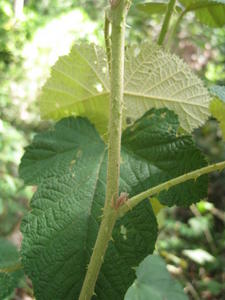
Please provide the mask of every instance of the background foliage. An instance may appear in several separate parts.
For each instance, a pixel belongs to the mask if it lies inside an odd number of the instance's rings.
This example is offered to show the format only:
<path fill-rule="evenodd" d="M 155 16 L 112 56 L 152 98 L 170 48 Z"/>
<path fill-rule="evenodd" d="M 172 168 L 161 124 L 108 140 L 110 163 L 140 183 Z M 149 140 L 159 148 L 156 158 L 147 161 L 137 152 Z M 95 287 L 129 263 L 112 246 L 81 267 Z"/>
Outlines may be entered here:
<path fill-rule="evenodd" d="M 28 0 L 24 2 L 23 15 L 15 17 L 15 11 L 13 7 L 15 1 L 1 0 L 0 5 L 0 151 L 0 235 L 8 239 L 19 247 L 21 240 L 19 229 L 21 217 L 28 210 L 29 200 L 36 188 L 25 188 L 23 183 L 18 177 L 18 165 L 23 152 L 23 147 L 27 145 L 36 132 L 40 132 L 49 126 L 49 122 L 40 122 L 39 115 L 39 109 L 36 100 L 41 86 L 45 81 L 49 73 L 49 67 L 56 61 L 58 56 L 67 54 L 74 41 L 86 40 L 103 45 L 103 9 L 107 1 L 44 0 L 38 1 Z M 186 290 L 190 299 L 222 299 L 224 275 L 223 273 L 225 240 L 224 222 L 225 184 L 225 177 L 223 173 L 211 175 L 208 195 L 208 199 L 202 201 L 188 209 L 173 208 L 162 211 L 159 216 L 161 229 L 157 245 L 157 252 L 164 258 L 171 273 L 178 278 Z M 189 64 L 203 79 L 208 87 L 214 84 L 225 85 L 225 28 L 213 28 L 194 22 L 194 14 L 190 13 L 185 18 L 178 31 L 175 39 L 172 44 L 173 50 Z M 157 14 L 150 16 L 144 12 L 132 7 L 128 20 L 127 40 L 131 43 L 140 42 L 145 38 L 149 40 L 155 40 L 160 29 L 161 17 Z M 206 125 L 195 131 L 195 138 L 199 146 L 207 156 L 210 163 L 225 159 L 225 146 L 222 140 L 222 133 L 217 123 L 212 117 Z M 24 299 L 28 297 L 32 298 L 32 289 L 29 280 L 21 280 L 20 287 L 8 299 Z"/>

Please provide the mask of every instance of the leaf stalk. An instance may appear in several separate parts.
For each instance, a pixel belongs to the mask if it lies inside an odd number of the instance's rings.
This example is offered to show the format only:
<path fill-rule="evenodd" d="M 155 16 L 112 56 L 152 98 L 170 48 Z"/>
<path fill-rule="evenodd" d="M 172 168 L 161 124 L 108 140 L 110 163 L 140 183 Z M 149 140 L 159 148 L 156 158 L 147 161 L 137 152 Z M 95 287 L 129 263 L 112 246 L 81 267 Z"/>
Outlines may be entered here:
<path fill-rule="evenodd" d="M 197 178 L 203 175 L 216 171 L 220 171 L 224 169 L 225 169 L 225 161 L 218 163 L 207 166 L 185 174 L 175 178 L 149 189 L 127 200 L 126 205 L 121 206 L 119 210 L 119 216 L 121 217 L 125 214 L 130 210 L 132 209 L 142 201 L 145 199 L 158 194 L 164 190 L 168 190 L 168 189 L 181 183 L 183 183 L 189 180 L 197 180 Z"/>
<path fill-rule="evenodd" d="M 174 10 L 174 7 L 176 3 L 176 0 L 170 0 L 168 4 L 166 13 L 164 19 L 162 27 L 159 35 L 158 42 L 159 45 L 162 45 L 164 41 L 166 34 L 168 30 L 171 17 Z"/>

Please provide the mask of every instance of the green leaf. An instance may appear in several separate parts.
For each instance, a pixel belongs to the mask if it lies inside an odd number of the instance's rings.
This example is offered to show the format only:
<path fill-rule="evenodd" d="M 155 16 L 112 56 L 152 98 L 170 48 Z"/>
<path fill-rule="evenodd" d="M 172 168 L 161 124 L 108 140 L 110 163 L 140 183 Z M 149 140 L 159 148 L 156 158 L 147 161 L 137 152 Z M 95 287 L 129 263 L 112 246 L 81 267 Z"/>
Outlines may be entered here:
<path fill-rule="evenodd" d="M 210 90 L 210 92 L 218 98 L 224 101 L 225 103 L 225 86 L 220 86 L 217 85 L 213 86 Z"/>
<path fill-rule="evenodd" d="M 212 101 L 211 102 L 210 106 L 210 110 L 213 116 L 220 122 L 220 126 L 222 131 L 223 138 L 225 141 L 225 86 L 215 86 L 211 88 L 211 90 L 212 94 L 216 96 L 218 98 L 216 98 Z"/>
<path fill-rule="evenodd" d="M 203 124 L 208 117 L 208 107 L 210 99 L 208 92 L 204 87 L 201 81 L 195 76 L 187 65 L 177 57 L 156 46 L 147 43 L 142 45 L 140 49 L 136 47 L 129 48 L 126 53 L 125 73 L 124 110 L 124 128 L 127 120 L 132 122 L 141 117 L 145 112 L 154 107 L 157 108 L 166 107 L 174 111 L 178 114 L 181 125 L 185 130 L 190 131 Z M 61 57 L 52 69 L 52 74 L 44 86 L 39 99 L 42 118 L 60 119 L 66 116 L 85 116 L 93 123 L 101 134 L 105 134 L 107 131 L 109 103 L 109 84 L 106 55 L 102 49 L 93 45 L 82 44 L 73 46 L 70 54 L 66 56 Z"/>
<path fill-rule="evenodd" d="M 200 151 L 195 146 L 190 135 L 179 135 L 179 124 L 177 116 L 172 112 L 165 109 L 161 109 L 157 110 L 153 109 L 148 112 L 139 120 L 135 122 L 133 126 L 127 128 L 123 134 L 122 143 L 126 145 L 126 149 L 137 156 L 140 160 L 149 164 L 149 176 L 146 178 L 151 188 L 152 187 L 189 172 L 202 167 L 206 165 L 206 161 Z M 207 183 L 207 176 L 203 176 L 195 182 L 192 180 L 176 186 L 166 191 L 160 193 L 157 197 L 162 204 L 169 206 L 175 205 L 184 206 L 188 206 L 206 197 Z"/>
<path fill-rule="evenodd" d="M 8 271 L 9 270 L 19 264 L 19 257 L 18 252 L 15 246 L 6 240 L 2 238 L 0 238 L 0 299 L 4 299 L 11 294 L 18 284 L 23 275 L 23 271 L 19 270 L 18 271 L 16 267 L 14 272 Z"/>
<path fill-rule="evenodd" d="M 167 270 L 165 262 L 158 256 L 154 255 L 150 255 L 144 259 L 144 261 L 137 267 L 136 274 L 137 278 L 130 288 L 128 290 L 125 296 L 124 300 L 137 300 L 135 299 L 144 300 L 150 299 L 159 300 L 165 299 L 170 300 L 186 300 L 188 299 L 179 283 L 172 278 Z"/>
<path fill-rule="evenodd" d="M 197 18 L 200 22 L 209 26 L 214 27 L 223 27 L 225 24 L 225 1 L 223 0 L 179 0 L 185 7 L 186 8 L 186 12 L 193 11 L 194 11 Z"/>
<path fill-rule="evenodd" d="M 78 118 L 67 118 L 56 124 L 55 130 L 40 134 L 36 136 L 31 146 L 27 148 L 20 167 L 20 174 L 28 184 L 38 184 L 38 189 L 31 202 L 32 211 L 24 219 L 22 225 L 23 240 L 22 249 L 23 266 L 33 282 L 36 298 L 42 300 L 77 299 L 95 241 L 101 219 L 102 209 L 105 197 L 107 149 L 95 129 L 86 119 Z M 189 159 L 178 172 L 184 172 L 196 161 L 205 162 L 194 147 L 192 141 L 185 138 L 176 144 L 176 128 L 179 124 L 177 118 L 173 112 L 164 109 L 158 111 L 153 109 L 125 131 L 122 142 L 120 191 L 128 193 L 132 196 L 162 182 L 168 175 L 168 169 L 176 167 L 175 156 L 171 158 L 171 150 L 175 150 L 177 160 L 183 155 L 185 160 L 189 153 Z M 135 278 L 133 267 L 137 266 L 146 255 L 153 252 L 157 233 L 156 220 L 149 201 L 145 200 L 122 218 L 117 221 L 113 234 L 96 287 L 97 299 L 123 299 L 124 294 Z M 206 180 L 201 178 L 194 185 L 189 183 L 182 187 L 191 189 L 183 201 L 197 201 L 206 191 Z M 153 144 L 163 130 L 167 131 L 160 138 L 158 146 Z M 169 142 L 168 129 L 172 125 L 173 139 Z M 177 196 L 174 200 L 169 196 L 168 201 L 171 205 L 175 202 L 181 203 Z M 145 146 L 145 140 L 151 140 L 152 149 Z M 167 203 L 167 195 L 161 194 L 159 199 Z M 137 142 L 137 149 L 133 149 L 132 136 Z M 143 151 L 139 148 L 142 136 Z M 171 159 L 166 165 L 165 157 Z M 147 124 L 150 118 L 152 127 Z M 193 192 L 197 193 L 192 200 Z M 141 123 L 143 128 L 141 133 Z"/>
<path fill-rule="evenodd" d="M 101 133 L 105 133 L 108 120 L 109 85 L 107 62 L 105 52 L 99 47 L 93 44 L 82 44 L 73 46 L 69 55 L 60 57 L 56 64 L 52 67 L 51 76 L 42 89 L 42 92 L 39 98 L 41 114 L 42 118 L 46 119 L 50 118 L 58 120 L 64 117 L 73 115 L 86 116 L 92 122 L 93 122 Z"/>
<path fill-rule="evenodd" d="M 31 146 L 27 150 L 22 162 L 21 173 L 27 182 L 39 183 L 38 189 L 31 202 L 32 211 L 24 220 L 21 228 L 23 233 L 22 256 L 26 272 L 32 280 L 36 298 L 43 300 L 77 299 L 85 276 L 86 270 L 95 241 L 100 223 L 105 196 L 106 174 L 106 161 L 107 155 L 104 144 L 93 126 L 85 119 L 78 119 L 68 118 L 59 122 L 54 131 L 38 135 Z M 148 199 L 117 222 L 99 277 L 96 288 L 97 299 L 122 299 L 127 289 L 136 276 L 132 267 L 137 265 L 147 254 L 153 252 L 157 233 L 157 226 L 155 217 L 150 204 Z M 138 167 L 135 159 L 125 154 L 123 172 L 129 178 L 121 176 L 120 190 L 133 195 L 141 191 L 140 180 L 142 173 Z"/>

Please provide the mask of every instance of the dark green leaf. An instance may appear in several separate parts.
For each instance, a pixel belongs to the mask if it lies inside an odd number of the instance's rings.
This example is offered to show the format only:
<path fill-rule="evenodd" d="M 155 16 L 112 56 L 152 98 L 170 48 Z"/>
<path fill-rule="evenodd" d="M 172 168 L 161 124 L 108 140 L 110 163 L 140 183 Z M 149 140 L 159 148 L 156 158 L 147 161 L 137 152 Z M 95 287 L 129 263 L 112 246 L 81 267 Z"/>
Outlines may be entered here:
<path fill-rule="evenodd" d="M 199 150 L 195 146 L 190 135 L 179 135 L 178 131 L 179 125 L 178 119 L 174 113 L 165 109 L 155 110 L 153 109 L 148 112 L 132 126 L 126 129 L 123 135 L 123 142 L 128 150 L 134 153 L 139 160 L 145 162 L 149 169 L 149 175 L 146 179 L 151 187 L 196 169 L 203 167 L 207 163 Z M 167 191 L 160 193 L 158 198 L 162 204 L 169 206 L 175 205 L 188 206 L 193 203 L 197 202 L 201 199 L 206 197 L 207 183 L 207 175 L 199 178 L 196 182 L 192 180 L 176 186 Z"/>
<path fill-rule="evenodd" d="M 19 261 L 19 257 L 18 252 L 15 246 L 6 240 L 2 238 L 0 238 L 0 299 L 2 300 L 11 294 L 18 284 L 23 275 L 23 273 L 20 269 L 14 272 L 7 272 L 7 269 L 14 268 L 14 266 L 18 265 Z"/>
<path fill-rule="evenodd" d="M 32 200 L 32 212 L 24 219 L 22 227 L 23 236 L 22 255 L 26 271 L 33 282 L 35 293 L 37 299 L 46 300 L 78 299 L 78 297 L 95 241 L 101 219 L 102 209 L 105 196 L 106 160 L 107 155 L 104 144 L 92 125 L 87 120 L 69 118 L 57 123 L 55 131 L 36 136 L 33 145 L 28 148 L 23 160 L 21 168 L 22 175 L 28 182 L 39 183 L 38 189 Z M 127 289 L 134 279 L 135 275 L 132 267 L 137 265 L 147 254 L 153 252 L 157 233 L 156 220 L 150 204 L 146 201 L 117 222 L 104 262 L 95 291 L 98 299 L 122 299 Z M 121 191 L 126 191 L 131 195 L 141 191 L 140 181 L 141 169 L 136 169 L 135 159 L 126 154 L 123 171 L 128 177 L 121 178 Z"/>
<path fill-rule="evenodd" d="M 162 299 L 171 300 L 187 300 L 188 298 L 184 293 L 179 283 L 172 279 L 168 271 L 167 270 L 165 262 L 159 257 L 155 255 L 150 255 L 144 259 L 144 260 L 138 267 L 136 271 L 137 278 L 133 284 L 128 290 L 125 296 L 125 300 L 137 300 L 135 299 L 144 300 L 150 299 L 155 300 L 164 300 Z"/>
<path fill-rule="evenodd" d="M 36 136 L 32 145 L 28 147 L 22 161 L 20 173 L 27 183 L 38 184 L 38 189 L 31 202 L 32 210 L 23 221 L 22 229 L 23 235 L 22 255 L 25 269 L 33 282 L 37 299 L 45 300 L 77 299 L 95 241 L 100 222 L 105 195 L 107 151 L 104 144 L 93 126 L 86 119 L 76 118 L 69 118 L 61 121 L 57 124 L 55 130 L 40 134 Z M 178 120 L 175 114 L 165 109 L 157 110 L 153 109 L 125 131 L 122 142 L 120 192 L 128 192 L 132 196 L 162 182 L 166 179 L 189 170 L 205 164 L 204 160 L 189 137 L 176 137 L 176 131 L 178 127 Z M 97 284 L 95 291 L 97 295 L 96 299 L 122 299 L 127 289 L 133 281 L 135 276 L 132 267 L 137 266 L 144 257 L 153 251 L 157 233 L 156 221 L 149 201 L 144 201 L 117 222 Z M 206 181 L 204 178 L 194 183 L 190 182 L 182 186 L 181 197 L 173 197 L 175 190 L 171 189 L 170 193 L 159 195 L 161 201 L 171 205 L 175 203 L 186 204 L 199 200 L 206 192 Z M 183 156 L 183 169 L 181 162 Z"/>

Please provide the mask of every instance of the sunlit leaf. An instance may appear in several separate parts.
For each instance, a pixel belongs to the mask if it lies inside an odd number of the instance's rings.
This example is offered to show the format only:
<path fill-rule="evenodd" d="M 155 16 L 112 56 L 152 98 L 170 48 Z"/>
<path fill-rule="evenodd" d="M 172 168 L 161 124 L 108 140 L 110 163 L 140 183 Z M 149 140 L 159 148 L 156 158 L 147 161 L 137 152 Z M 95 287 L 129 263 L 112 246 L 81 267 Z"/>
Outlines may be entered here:
<path fill-rule="evenodd" d="M 166 107 L 176 112 L 179 118 L 180 124 L 186 131 L 190 132 L 196 127 L 202 125 L 209 115 L 208 110 L 210 99 L 209 94 L 200 79 L 197 78 L 186 64 L 176 56 L 169 53 L 156 46 L 151 46 L 147 43 L 142 45 L 140 49 L 134 46 L 129 49 L 126 54 L 126 60 L 125 85 L 124 89 L 125 105 L 125 115 L 133 120 L 142 115 L 147 110 L 153 107 L 159 108 Z"/>
<path fill-rule="evenodd" d="M 69 55 L 60 57 L 56 64 L 52 67 L 51 76 L 42 89 L 42 92 L 39 98 L 41 114 L 42 118 L 49 119 L 49 118 L 58 120 L 64 117 L 73 115 L 86 116 L 90 121 L 94 123 L 101 133 L 105 133 L 108 120 L 109 85 L 108 72 L 105 53 L 101 48 L 93 44 L 82 44 L 73 46 Z"/>
<path fill-rule="evenodd" d="M 179 283 L 172 278 L 168 271 L 165 262 L 158 256 L 154 255 L 150 255 L 144 259 L 144 260 L 138 267 L 136 270 L 136 274 L 137 278 L 132 285 L 128 290 L 125 296 L 124 300 L 148 300 L 146 299 L 159 300 L 165 299 L 168 300 L 186 300 L 188 299 Z"/>
<path fill-rule="evenodd" d="M 165 107 L 175 111 L 178 114 L 181 125 L 185 130 L 190 131 L 204 123 L 208 116 L 209 95 L 202 83 L 192 72 L 188 66 L 176 56 L 164 51 L 162 48 L 148 44 L 143 44 L 140 49 L 133 47 L 129 48 L 126 53 L 125 72 L 125 82 L 124 99 L 125 103 L 124 114 L 124 124 L 134 121 L 140 117 L 148 110 L 154 107 L 158 108 Z M 101 134 L 107 133 L 109 102 L 109 83 L 106 59 L 104 51 L 99 47 L 92 45 L 83 44 L 81 45 L 75 45 L 68 56 L 61 57 L 52 69 L 52 74 L 44 86 L 39 99 L 42 117 L 47 118 L 59 119 L 66 116 L 74 115 L 85 116 L 93 123 Z"/>
<path fill-rule="evenodd" d="M 192 11 L 193 11 L 200 22 L 212 27 L 221 27 L 225 25 L 225 1 L 223 0 L 179 0 L 185 7 L 187 12 Z"/>

